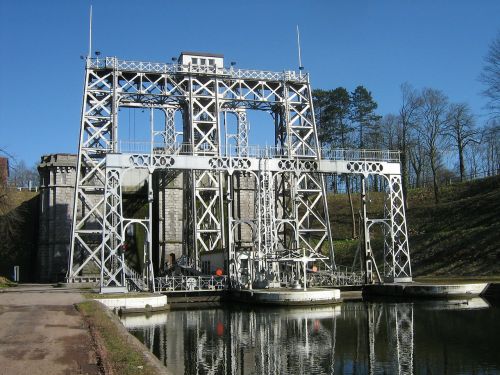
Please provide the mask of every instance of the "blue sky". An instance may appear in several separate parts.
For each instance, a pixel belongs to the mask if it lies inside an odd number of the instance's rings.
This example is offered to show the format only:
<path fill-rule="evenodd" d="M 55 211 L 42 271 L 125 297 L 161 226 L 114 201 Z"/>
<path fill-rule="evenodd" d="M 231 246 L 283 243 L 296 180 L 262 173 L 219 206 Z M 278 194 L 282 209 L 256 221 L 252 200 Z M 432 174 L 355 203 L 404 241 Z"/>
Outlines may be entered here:
<path fill-rule="evenodd" d="M 182 50 L 210 51 L 224 54 L 227 61 L 237 61 L 237 67 L 272 70 L 296 69 L 297 61 L 295 27 L 300 24 L 302 42 L 303 64 L 310 73 L 313 87 L 326 89 L 343 86 L 350 90 L 361 84 L 369 89 L 378 103 L 380 114 L 397 111 L 399 104 L 399 85 L 406 80 L 418 88 L 427 86 L 442 90 L 453 101 L 467 101 L 477 115 L 484 116 L 485 99 L 480 96 L 481 86 L 477 79 L 490 43 L 500 28 L 500 1 L 422 0 L 279 1 L 192 1 L 62 0 L 44 1 L 0 0 L 0 147 L 32 166 L 43 153 L 76 152 L 79 127 L 84 68 L 80 55 L 86 54 L 88 46 L 88 9 L 92 2 L 94 9 L 94 50 L 100 50 L 105 55 L 128 59 L 168 61 Z"/>

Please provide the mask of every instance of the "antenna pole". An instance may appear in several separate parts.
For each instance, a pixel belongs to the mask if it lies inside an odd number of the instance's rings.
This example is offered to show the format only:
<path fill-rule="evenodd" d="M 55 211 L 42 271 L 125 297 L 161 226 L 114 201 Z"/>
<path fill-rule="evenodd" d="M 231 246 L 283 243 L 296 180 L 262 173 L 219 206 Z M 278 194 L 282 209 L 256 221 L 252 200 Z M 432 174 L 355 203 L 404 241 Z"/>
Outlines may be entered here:
<path fill-rule="evenodd" d="M 88 58 L 90 58 L 92 53 L 92 5 L 90 5 L 90 9 L 89 26 L 89 43 Z"/>
<path fill-rule="evenodd" d="M 300 35 L 299 25 L 297 23 L 296 27 L 297 37 L 298 55 L 299 66 L 299 70 L 302 70 L 303 66 L 302 65 L 301 52 Z"/>

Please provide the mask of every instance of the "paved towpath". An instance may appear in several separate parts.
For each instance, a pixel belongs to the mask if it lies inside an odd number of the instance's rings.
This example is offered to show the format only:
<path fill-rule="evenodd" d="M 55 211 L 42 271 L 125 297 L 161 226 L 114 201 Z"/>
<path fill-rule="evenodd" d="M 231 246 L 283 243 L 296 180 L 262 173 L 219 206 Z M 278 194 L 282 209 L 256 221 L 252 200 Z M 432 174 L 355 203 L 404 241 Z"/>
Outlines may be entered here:
<path fill-rule="evenodd" d="M 96 375 L 100 373 L 90 335 L 81 316 L 73 305 L 83 300 L 82 295 L 76 291 L 54 288 L 50 285 L 26 284 L 14 288 L 0 289 L 0 375 L 21 375 L 25 374 L 34 375 L 49 375 L 83 374 Z"/>

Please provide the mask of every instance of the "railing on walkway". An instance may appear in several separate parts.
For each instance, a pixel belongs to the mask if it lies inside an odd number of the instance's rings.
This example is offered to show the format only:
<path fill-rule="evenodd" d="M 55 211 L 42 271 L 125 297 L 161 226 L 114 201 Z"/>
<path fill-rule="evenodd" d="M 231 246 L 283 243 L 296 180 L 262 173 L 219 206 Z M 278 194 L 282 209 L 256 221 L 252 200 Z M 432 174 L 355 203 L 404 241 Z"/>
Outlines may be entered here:
<path fill-rule="evenodd" d="M 296 150 L 292 155 L 289 149 L 283 147 L 252 145 L 241 147 L 231 145 L 230 147 L 222 148 L 220 156 L 225 157 L 277 158 L 294 158 L 299 157 L 316 158 L 317 155 L 309 149 L 301 150 Z M 392 150 L 338 149 L 329 149 L 325 148 L 321 150 L 321 159 L 337 161 L 375 161 L 396 162 L 400 162 L 400 155 L 399 151 Z M 178 143 L 168 146 L 162 143 L 154 143 L 153 148 L 153 154 L 180 155 L 219 156 L 217 151 L 207 147 L 200 147 L 195 150 L 191 144 Z M 123 153 L 142 153 L 147 154 L 151 153 L 151 142 L 143 142 L 119 141 L 117 151 Z"/>
<path fill-rule="evenodd" d="M 131 291 L 146 291 L 147 289 L 147 283 L 144 279 L 142 275 L 138 273 L 134 270 L 130 268 L 126 265 L 124 265 L 125 278 L 127 283 L 128 290 Z"/>
<path fill-rule="evenodd" d="M 207 291 L 221 291 L 229 289 L 229 280 L 227 276 L 166 276 L 154 278 L 156 292 L 184 292 Z M 307 276 L 308 286 L 328 286 L 332 287 L 341 286 L 351 286 L 362 285 L 364 282 L 364 272 L 337 271 L 332 273 L 323 272 L 311 273 Z"/>
<path fill-rule="evenodd" d="M 213 65 L 189 65 L 166 63 L 123 60 L 113 57 L 105 57 L 103 58 L 87 58 L 87 68 L 96 69 L 117 69 L 123 71 L 128 71 L 150 73 L 162 73 L 177 74 L 188 73 L 218 75 L 226 76 L 233 79 L 238 79 L 280 81 L 307 82 L 308 78 L 308 73 L 289 71 L 278 72 L 258 70 L 240 69 L 220 67 Z"/>
<path fill-rule="evenodd" d="M 325 149 L 327 148 L 321 150 L 322 158 L 328 160 L 336 160 L 343 161 L 347 160 L 354 161 L 378 161 L 395 162 L 399 163 L 400 159 L 400 152 L 396 150 L 382 150 L 350 149 Z"/>
<path fill-rule="evenodd" d="M 165 276 L 155 278 L 155 290 L 158 292 L 175 292 L 198 291 L 214 291 L 216 290 L 221 291 L 228 288 L 228 281 L 227 276 Z"/>
<path fill-rule="evenodd" d="M 364 272 L 338 271 L 331 273 L 312 273 L 307 276 L 309 286 L 353 286 L 362 285 L 364 282 Z"/>

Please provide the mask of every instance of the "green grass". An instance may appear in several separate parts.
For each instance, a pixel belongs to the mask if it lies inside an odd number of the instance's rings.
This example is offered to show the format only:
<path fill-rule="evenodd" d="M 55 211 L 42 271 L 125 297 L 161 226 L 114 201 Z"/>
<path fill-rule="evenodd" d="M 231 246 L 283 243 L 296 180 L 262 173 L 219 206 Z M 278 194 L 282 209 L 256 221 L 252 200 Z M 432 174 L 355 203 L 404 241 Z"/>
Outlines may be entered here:
<path fill-rule="evenodd" d="M 475 277 L 480 276 L 491 278 L 500 275 L 500 176 L 442 187 L 440 203 L 435 204 L 432 189 L 417 189 L 409 191 L 408 198 L 407 220 L 413 272 L 414 276 L 429 276 L 445 278 L 456 277 Z M 332 224 L 332 234 L 334 239 L 336 260 L 337 264 L 351 266 L 357 246 L 357 240 L 351 239 L 351 217 L 347 194 L 338 194 L 328 196 L 330 217 Z M 369 217 L 373 218 L 382 217 L 384 194 L 370 192 Z M 382 250 L 381 232 L 376 230 L 372 237 L 372 246 L 378 263 L 380 266 Z M 353 194 L 355 208 L 355 212 L 359 212 L 359 194 Z"/>
<path fill-rule="evenodd" d="M 26 282 L 33 281 L 36 274 L 37 221 L 39 204 L 38 193 L 8 189 L 4 193 L 8 199 L 0 203 L 0 275 L 7 276 L 12 275 L 12 270 L 15 265 L 20 266 L 20 282 Z"/>
<path fill-rule="evenodd" d="M 92 332 L 97 336 L 97 340 L 104 347 L 105 355 L 100 355 L 104 362 L 104 367 L 109 366 L 115 374 L 126 375 L 134 375 L 138 374 L 145 375 L 155 375 L 160 373 L 158 370 L 148 363 L 140 348 L 135 345 L 131 345 L 131 335 L 119 329 L 118 326 L 119 322 L 114 322 L 113 319 L 118 319 L 97 301 L 87 301 L 77 304 L 77 307 L 90 327 Z"/>
<path fill-rule="evenodd" d="M 408 220 L 414 275 L 419 276 L 439 276 L 443 277 L 472 276 L 500 276 L 500 176 L 443 187 L 441 193 L 441 200 L 439 204 L 434 204 L 431 191 L 425 190 L 410 192 L 409 199 Z"/>
<path fill-rule="evenodd" d="M 334 245 L 335 261 L 337 265 L 352 267 L 353 258 L 358 246 L 358 240 L 354 239 L 355 240 L 349 239 L 343 240 L 334 240 Z"/>
<path fill-rule="evenodd" d="M 0 276 L 0 288 L 6 288 L 13 287 L 17 286 L 17 283 L 11 281 L 7 278 L 2 276 Z"/>

